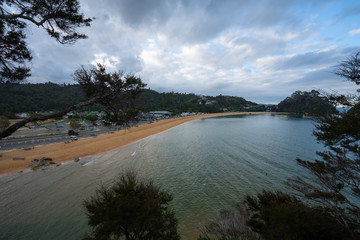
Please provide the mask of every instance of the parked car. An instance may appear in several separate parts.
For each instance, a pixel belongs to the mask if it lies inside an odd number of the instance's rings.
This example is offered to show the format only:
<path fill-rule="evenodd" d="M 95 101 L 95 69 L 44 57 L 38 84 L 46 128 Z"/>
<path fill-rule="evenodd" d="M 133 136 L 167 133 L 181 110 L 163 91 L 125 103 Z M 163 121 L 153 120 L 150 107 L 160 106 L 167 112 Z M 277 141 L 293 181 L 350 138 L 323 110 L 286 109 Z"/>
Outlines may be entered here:
<path fill-rule="evenodd" d="M 78 137 L 73 135 L 71 137 L 70 135 L 70 139 L 73 140 L 71 141 L 78 140 Z"/>

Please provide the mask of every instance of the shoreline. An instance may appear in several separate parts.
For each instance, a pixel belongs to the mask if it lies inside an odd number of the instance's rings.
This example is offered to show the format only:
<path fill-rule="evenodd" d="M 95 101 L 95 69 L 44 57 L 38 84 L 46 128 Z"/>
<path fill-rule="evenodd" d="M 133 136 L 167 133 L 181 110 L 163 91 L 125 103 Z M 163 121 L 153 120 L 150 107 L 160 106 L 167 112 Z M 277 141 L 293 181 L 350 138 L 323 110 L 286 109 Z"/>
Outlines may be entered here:
<path fill-rule="evenodd" d="M 285 113 L 263 112 L 234 112 L 232 113 L 218 113 L 197 115 L 170 119 L 165 119 L 152 123 L 142 125 L 125 130 L 121 130 L 113 133 L 108 133 L 94 137 L 82 138 L 76 141 L 69 143 L 56 143 L 45 145 L 37 146 L 33 149 L 29 150 L 23 150 L 23 149 L 0 152 L 0 175 L 19 172 L 30 169 L 29 165 L 34 158 L 40 159 L 44 157 L 52 158 L 57 163 L 63 163 L 72 161 L 76 158 L 80 158 L 114 150 L 147 137 L 164 131 L 190 121 L 207 118 L 216 117 L 236 115 L 274 114 L 283 114 Z M 24 160 L 12 160 L 15 159 L 24 158 Z"/>

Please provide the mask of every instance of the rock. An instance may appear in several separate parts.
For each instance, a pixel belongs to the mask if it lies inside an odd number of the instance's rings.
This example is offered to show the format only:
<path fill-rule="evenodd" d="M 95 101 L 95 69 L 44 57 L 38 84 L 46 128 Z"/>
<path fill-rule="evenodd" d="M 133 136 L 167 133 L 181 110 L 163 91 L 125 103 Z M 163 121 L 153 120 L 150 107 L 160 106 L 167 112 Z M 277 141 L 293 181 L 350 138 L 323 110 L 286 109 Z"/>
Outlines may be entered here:
<path fill-rule="evenodd" d="M 80 160 L 80 158 L 75 158 L 74 160 L 75 162 L 79 162 Z"/>
<path fill-rule="evenodd" d="M 32 169 L 32 170 L 36 170 L 40 169 L 44 170 L 51 166 L 51 165 L 55 165 L 58 166 L 58 165 L 52 158 L 46 157 L 44 157 L 39 160 L 40 159 L 35 159 L 31 160 L 31 164 L 28 166 L 33 168 Z"/>
<path fill-rule="evenodd" d="M 37 170 L 41 168 L 43 169 L 50 166 L 50 164 L 46 159 L 45 161 L 43 157 L 41 160 L 35 159 L 33 159 L 38 161 L 34 161 L 34 165 L 35 164 L 32 168 L 33 170 Z"/>

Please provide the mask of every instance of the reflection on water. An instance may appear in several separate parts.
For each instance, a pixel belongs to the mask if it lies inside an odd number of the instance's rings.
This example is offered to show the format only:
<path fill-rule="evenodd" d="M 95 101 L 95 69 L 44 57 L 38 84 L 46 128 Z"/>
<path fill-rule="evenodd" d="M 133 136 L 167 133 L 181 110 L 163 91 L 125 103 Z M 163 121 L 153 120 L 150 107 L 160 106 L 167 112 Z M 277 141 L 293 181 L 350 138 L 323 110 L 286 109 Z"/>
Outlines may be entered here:
<path fill-rule="evenodd" d="M 137 170 L 142 178 L 152 177 L 156 183 L 174 194 L 172 205 L 180 222 L 180 229 L 183 239 L 197 239 L 196 224 L 214 215 L 219 209 L 231 207 L 235 201 L 240 201 L 247 194 L 254 194 L 262 189 L 286 189 L 285 180 L 305 170 L 296 165 L 295 158 L 299 157 L 305 159 L 314 158 L 316 150 L 320 148 L 311 134 L 313 126 L 311 121 L 289 117 L 285 118 L 268 115 L 260 115 L 196 120 L 147 138 L 117 150 L 82 159 L 77 163 L 71 163 L 61 167 L 41 171 L 1 176 L 0 181 L 0 239 L 80 239 L 88 229 L 82 201 L 93 194 L 99 184 L 109 184 L 116 175 L 127 169 Z"/>

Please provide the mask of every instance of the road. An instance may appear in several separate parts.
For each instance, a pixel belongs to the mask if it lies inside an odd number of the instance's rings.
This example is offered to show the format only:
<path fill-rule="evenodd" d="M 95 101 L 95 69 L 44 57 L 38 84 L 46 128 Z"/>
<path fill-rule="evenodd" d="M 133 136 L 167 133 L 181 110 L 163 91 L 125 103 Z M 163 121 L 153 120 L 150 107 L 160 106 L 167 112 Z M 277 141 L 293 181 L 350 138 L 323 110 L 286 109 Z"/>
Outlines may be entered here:
<path fill-rule="evenodd" d="M 17 149 L 29 149 L 40 145 L 44 145 L 54 143 L 58 143 L 62 142 L 71 141 L 68 134 L 64 133 L 60 135 L 34 136 L 29 135 L 25 138 L 7 139 L 0 140 L 0 152 L 5 151 Z M 125 128 L 121 127 L 112 128 L 101 126 L 97 126 L 95 131 L 80 131 L 78 138 L 95 137 L 92 135 L 99 135 L 115 131 L 115 129 L 118 130 Z M 49 124 L 45 127 L 53 132 L 58 128 Z M 140 122 L 131 124 L 132 126 L 144 124 L 149 123 L 148 121 L 144 121 Z M 68 132 L 65 128 L 64 131 Z"/>
<path fill-rule="evenodd" d="M 63 135 L 59 135 L 41 136 L 22 138 L 18 139 L 0 140 L 0 151 L 5 151 L 17 149 L 27 149 L 35 147 L 40 145 L 44 145 L 48 144 L 55 143 L 70 141 L 70 139 L 69 135 L 65 134 Z M 106 133 L 110 131 L 112 131 L 111 130 L 107 128 L 103 128 L 96 131 L 86 132 L 82 132 L 76 137 L 81 138 L 90 137 L 95 134 L 98 135 Z"/>

